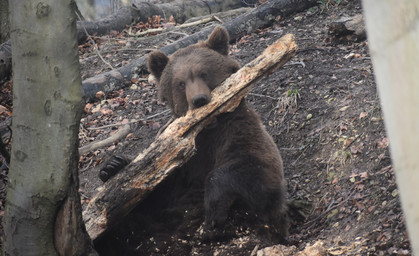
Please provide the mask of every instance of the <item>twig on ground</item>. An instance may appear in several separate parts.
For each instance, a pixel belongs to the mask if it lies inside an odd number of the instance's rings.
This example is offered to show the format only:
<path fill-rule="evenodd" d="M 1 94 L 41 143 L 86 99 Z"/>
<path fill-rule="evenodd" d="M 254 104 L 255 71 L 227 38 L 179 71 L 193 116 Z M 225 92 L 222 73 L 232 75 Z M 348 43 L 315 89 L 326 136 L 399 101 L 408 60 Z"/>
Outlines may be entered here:
<path fill-rule="evenodd" d="M 360 136 L 359 134 L 357 135 L 356 135 L 354 139 L 347 145 L 346 146 L 343 151 L 345 151 L 359 138 L 362 134 L 363 136 L 363 132 Z"/>
<path fill-rule="evenodd" d="M 303 155 L 304 152 L 301 152 L 299 156 L 297 158 L 292 164 L 292 166 L 295 166 L 296 164 Z"/>
<path fill-rule="evenodd" d="M 218 17 L 217 16 L 213 16 L 215 20 L 216 20 L 222 24 L 225 22 Z"/>
<path fill-rule="evenodd" d="M 306 223 L 304 223 L 304 226 L 311 225 L 306 229 L 311 229 L 315 222 L 321 218 L 334 209 L 340 206 L 350 200 L 355 192 L 356 192 L 355 187 L 355 185 L 353 185 L 351 189 L 352 191 L 346 198 L 339 203 L 333 206 L 334 201 L 331 202 L 326 210 L 324 211 L 315 218 L 312 220 Z"/>
<path fill-rule="evenodd" d="M 210 22 L 215 20 L 221 22 L 219 23 L 223 23 L 218 17 L 214 16 L 209 16 L 211 17 L 206 18 L 196 21 L 188 23 L 183 24 L 176 26 L 168 28 L 160 27 L 162 28 L 149 29 L 145 31 L 134 33 L 136 34 L 130 33 L 128 34 L 131 36 L 142 36 L 153 33 L 162 32 L 168 32 L 174 29 L 178 29 L 185 28 L 202 24 Z"/>
<path fill-rule="evenodd" d="M 278 98 L 273 97 L 266 95 L 258 94 L 254 93 L 250 93 L 247 95 L 259 97 L 263 97 L 268 98 L 274 100 L 278 100 Z"/>
<path fill-rule="evenodd" d="M 89 162 L 85 167 L 86 168 L 84 168 L 80 170 L 79 169 L 79 174 L 83 173 L 91 168 L 91 165 L 93 161 L 93 158 L 91 158 Z"/>
<path fill-rule="evenodd" d="M 116 141 L 117 141 L 125 137 L 130 131 L 130 126 L 131 125 L 127 124 L 125 126 L 113 135 L 101 141 L 95 142 L 84 146 L 80 148 L 79 149 L 79 154 L 82 155 L 98 148 L 110 145 Z"/>
<path fill-rule="evenodd" d="M 189 36 L 189 34 L 181 32 L 171 31 L 169 31 L 166 33 L 175 34 L 181 35 L 187 37 L 185 36 Z"/>
<path fill-rule="evenodd" d="M 304 52 L 311 51 L 326 51 L 326 49 L 320 48 L 307 48 L 305 49 L 299 49 L 297 52 L 297 54 Z M 306 40 L 312 40 L 311 38 L 307 38 Z M 300 39 L 301 41 L 301 38 Z"/>
<path fill-rule="evenodd" d="M 285 64 L 284 66 L 297 65 L 301 65 L 304 69 L 305 67 L 305 63 L 303 61 L 300 61 L 296 62 L 290 62 Z"/>
<path fill-rule="evenodd" d="M 95 130 L 108 128 L 112 127 L 121 126 L 127 124 L 131 124 L 143 121 L 147 121 L 151 119 L 160 115 L 166 114 L 167 113 L 171 111 L 168 109 L 150 116 L 149 116 L 144 119 L 139 119 L 133 120 L 129 122 L 125 123 L 113 124 L 106 125 L 98 127 L 96 127 L 86 128 L 89 130 Z"/>

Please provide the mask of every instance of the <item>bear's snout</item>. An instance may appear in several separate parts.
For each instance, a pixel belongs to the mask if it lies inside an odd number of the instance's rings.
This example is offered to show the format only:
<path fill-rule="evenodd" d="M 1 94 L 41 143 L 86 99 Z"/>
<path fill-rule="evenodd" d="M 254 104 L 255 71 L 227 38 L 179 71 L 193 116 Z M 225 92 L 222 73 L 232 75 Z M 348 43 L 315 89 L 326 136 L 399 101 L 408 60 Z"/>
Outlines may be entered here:
<path fill-rule="evenodd" d="M 192 103 L 195 108 L 199 108 L 209 103 L 209 99 L 207 95 L 203 94 L 199 94 L 192 98 Z"/>

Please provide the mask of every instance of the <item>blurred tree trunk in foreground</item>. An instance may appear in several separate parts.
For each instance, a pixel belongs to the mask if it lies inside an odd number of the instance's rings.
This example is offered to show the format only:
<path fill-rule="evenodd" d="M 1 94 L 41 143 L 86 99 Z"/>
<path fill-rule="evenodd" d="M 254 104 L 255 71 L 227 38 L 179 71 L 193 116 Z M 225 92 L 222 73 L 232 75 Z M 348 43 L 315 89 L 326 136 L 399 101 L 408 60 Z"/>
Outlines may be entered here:
<path fill-rule="evenodd" d="M 363 0 L 364 8 L 371 54 L 383 110 L 386 128 L 390 142 L 390 147 L 398 186 L 400 193 L 402 206 L 406 219 L 407 228 L 414 255 L 419 255 L 419 202 L 417 198 L 419 194 L 419 160 L 418 156 L 419 138 L 419 74 L 418 70 L 419 56 L 419 2 L 407 0 L 392 1 L 388 0 Z"/>

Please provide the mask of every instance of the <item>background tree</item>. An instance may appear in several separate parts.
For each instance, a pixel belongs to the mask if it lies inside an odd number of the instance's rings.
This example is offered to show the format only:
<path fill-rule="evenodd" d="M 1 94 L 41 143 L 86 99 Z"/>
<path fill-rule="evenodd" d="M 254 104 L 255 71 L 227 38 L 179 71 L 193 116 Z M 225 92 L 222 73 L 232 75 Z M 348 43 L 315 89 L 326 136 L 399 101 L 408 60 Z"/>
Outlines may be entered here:
<path fill-rule="evenodd" d="M 363 4 L 366 18 L 367 32 L 370 43 L 370 49 L 382 106 L 386 128 L 390 142 L 390 147 L 403 210 L 406 217 L 407 227 L 414 254 L 419 255 L 419 201 L 417 200 L 419 179 L 419 164 L 417 153 L 419 142 L 419 74 L 417 70 L 419 61 L 419 49 L 418 45 L 419 37 L 419 2 L 407 0 L 394 1 L 388 0 L 364 0 Z"/>
<path fill-rule="evenodd" d="M 7 204 L 4 220 L 5 242 L 3 251 L 5 255 L 84 255 L 91 254 L 91 243 L 81 218 L 81 206 L 78 192 L 78 175 L 77 171 L 78 155 L 78 133 L 82 107 L 82 92 L 79 68 L 76 32 L 76 20 L 72 0 L 47 0 L 42 2 L 32 1 L 11 1 L 10 6 L 13 53 L 14 86 L 13 90 L 14 98 L 12 155 L 7 196 Z"/>
<path fill-rule="evenodd" d="M 9 13 L 9 9 L 8 0 L 0 0 L 0 44 L 1 44 L 9 39 L 10 33 L 9 35 L 10 30 Z"/>

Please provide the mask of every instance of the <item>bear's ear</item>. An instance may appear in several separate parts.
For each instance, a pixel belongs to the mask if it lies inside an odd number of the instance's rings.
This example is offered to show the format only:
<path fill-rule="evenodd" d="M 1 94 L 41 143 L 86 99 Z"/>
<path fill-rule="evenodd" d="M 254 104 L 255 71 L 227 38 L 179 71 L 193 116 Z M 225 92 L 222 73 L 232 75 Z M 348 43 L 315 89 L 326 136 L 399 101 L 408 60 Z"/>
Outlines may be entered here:
<path fill-rule="evenodd" d="M 168 56 L 166 56 L 163 52 L 157 51 L 155 51 L 151 53 L 148 58 L 148 68 L 149 72 L 155 76 L 159 81 L 161 76 L 161 75 L 169 60 Z"/>
<path fill-rule="evenodd" d="M 216 51 L 224 55 L 228 55 L 229 37 L 228 33 L 226 29 L 220 26 L 217 26 L 213 31 L 206 42 L 205 43 L 207 47 Z"/>

